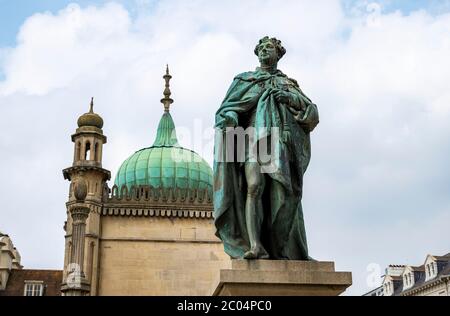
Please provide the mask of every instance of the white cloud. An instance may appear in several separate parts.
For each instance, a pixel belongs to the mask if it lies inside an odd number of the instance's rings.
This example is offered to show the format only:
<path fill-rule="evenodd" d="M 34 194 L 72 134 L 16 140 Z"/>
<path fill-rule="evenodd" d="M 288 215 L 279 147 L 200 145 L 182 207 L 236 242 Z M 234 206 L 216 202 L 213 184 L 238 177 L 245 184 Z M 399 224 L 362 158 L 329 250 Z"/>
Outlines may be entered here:
<path fill-rule="evenodd" d="M 152 144 L 162 109 L 163 71 L 166 63 L 171 65 L 173 99 L 172 114 L 179 128 L 194 131 L 199 123 L 205 129 L 213 124 L 215 113 L 234 75 L 254 68 L 258 62 L 252 51 L 258 39 L 267 34 L 282 39 L 289 52 L 280 63 L 281 70 L 299 81 L 304 90 L 320 107 L 321 123 L 313 135 L 313 158 L 305 183 L 305 212 L 312 255 L 322 260 L 335 260 L 338 266 L 355 271 L 355 283 L 351 293 L 359 294 L 365 291 L 366 266 L 373 261 L 386 264 L 406 258 L 422 258 L 428 249 L 442 251 L 446 238 L 424 238 L 417 231 L 441 235 L 444 228 L 438 224 L 449 215 L 448 178 L 450 95 L 447 85 L 450 80 L 450 15 L 431 15 L 423 11 L 404 16 L 400 12 L 386 13 L 374 6 L 346 15 L 339 1 L 259 1 L 179 1 L 141 2 L 134 17 L 118 3 L 82 8 L 72 5 L 55 14 L 35 14 L 22 25 L 16 47 L 0 50 L 0 70 L 6 77 L 0 84 L 0 108 L 4 119 L 0 127 L 1 173 L 6 179 L 0 186 L 2 193 L 1 229 L 11 233 L 26 265 L 32 267 L 60 267 L 62 263 L 64 207 L 68 186 L 63 180 L 60 170 L 71 164 L 73 146 L 69 139 L 76 126 L 76 118 L 88 109 L 89 97 L 96 96 L 95 110 L 103 116 L 108 140 L 104 153 L 104 166 L 115 173 L 123 160 L 136 150 Z M 400 250 L 396 241 L 399 236 L 410 236 L 414 245 Z M 193 142 L 186 139 L 183 143 L 213 158 Z M 38 236 L 45 247 L 37 248 L 29 236 Z"/>
<path fill-rule="evenodd" d="M 29 18 L 21 28 L 18 38 L 18 45 L 8 59 L 5 68 L 7 80 L 0 88 L 0 93 L 6 95 L 18 92 L 22 92 L 35 95 L 44 95 L 57 88 L 67 88 L 70 84 L 75 84 L 87 76 L 99 80 L 103 79 L 100 75 L 105 72 L 102 68 L 106 62 L 109 66 L 117 62 L 123 62 L 123 56 L 127 46 L 134 41 L 128 32 L 131 23 L 127 12 L 121 6 L 114 4 L 109 4 L 102 8 L 89 7 L 83 10 L 75 3 L 55 15 L 48 13 L 35 15 Z M 116 53 L 109 55 L 112 50 Z"/>

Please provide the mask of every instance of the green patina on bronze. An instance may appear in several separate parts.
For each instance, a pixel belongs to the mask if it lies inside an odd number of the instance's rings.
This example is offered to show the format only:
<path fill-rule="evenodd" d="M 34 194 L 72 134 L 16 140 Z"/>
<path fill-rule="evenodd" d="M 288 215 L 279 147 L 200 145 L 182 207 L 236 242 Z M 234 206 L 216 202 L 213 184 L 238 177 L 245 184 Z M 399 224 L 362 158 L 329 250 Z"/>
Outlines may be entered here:
<path fill-rule="evenodd" d="M 255 71 L 243 73 L 235 77 L 215 118 L 217 132 L 220 133 L 215 145 L 216 152 L 214 164 L 214 214 L 217 236 L 223 241 L 225 250 L 232 258 L 263 259 L 309 260 L 302 205 L 303 176 L 309 164 L 311 155 L 310 134 L 319 122 L 317 107 L 302 91 L 295 80 L 288 77 L 277 69 L 277 64 L 286 51 L 277 39 L 265 37 L 261 39 L 255 50 L 261 64 Z M 217 149 L 226 143 L 225 127 L 244 127 L 252 127 L 256 129 L 267 128 L 269 132 L 257 134 L 255 145 L 259 143 L 265 138 L 269 142 L 279 167 L 274 173 L 261 173 L 262 163 L 250 161 L 246 150 L 245 162 L 227 162 L 225 158 L 217 159 Z M 278 128 L 281 138 L 271 141 L 270 128 Z"/>
<path fill-rule="evenodd" d="M 168 82 L 171 77 L 167 71 L 164 77 L 166 80 L 166 88 L 164 92 L 165 98 L 160 101 L 164 104 L 165 112 L 160 120 L 155 141 L 151 147 L 140 150 L 135 153 L 123 162 L 116 176 L 115 183 L 119 188 L 125 185 L 130 189 L 134 186 L 147 185 L 157 188 L 174 189 L 207 189 L 212 191 L 212 169 L 205 160 L 192 150 L 186 149 L 180 146 L 177 139 L 175 125 L 169 111 L 169 106 L 173 101 L 170 97 L 170 93 Z"/>

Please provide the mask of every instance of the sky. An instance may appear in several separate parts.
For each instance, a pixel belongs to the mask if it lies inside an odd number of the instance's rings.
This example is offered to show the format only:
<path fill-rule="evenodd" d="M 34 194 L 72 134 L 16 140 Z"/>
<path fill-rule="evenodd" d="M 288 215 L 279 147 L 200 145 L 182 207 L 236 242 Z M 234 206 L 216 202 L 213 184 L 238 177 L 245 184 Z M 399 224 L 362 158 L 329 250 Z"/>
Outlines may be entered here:
<path fill-rule="evenodd" d="M 102 1 L 0 0 L 0 173 L 4 179 L 0 184 L 2 206 L 0 210 L 0 231 L 10 234 L 26 268 L 63 268 L 65 206 L 69 185 L 63 178 L 61 170 L 72 165 L 73 147 L 70 136 L 75 131 L 77 118 L 88 110 L 90 98 L 95 96 L 95 111 L 103 117 L 108 142 L 104 147 L 103 166 L 115 174 L 123 161 L 137 150 L 151 145 L 163 110 L 160 102 L 164 86 L 162 76 L 168 62 L 172 73 L 171 88 L 175 102 L 171 108 L 181 144 L 195 150 L 212 163 L 212 128 L 214 116 L 234 76 L 257 67 L 254 45 L 266 34 L 282 40 L 288 52 L 278 65 L 281 70 L 298 81 L 303 91 L 318 105 L 321 122 L 312 135 L 312 161 L 305 177 L 303 203 L 310 255 L 319 260 L 336 262 L 337 270 L 353 272 L 353 284 L 347 295 L 361 295 L 379 284 L 385 267 L 390 264 L 421 265 L 427 255 L 449 253 L 448 228 L 450 221 L 450 124 L 450 1 L 425 1 L 272 0 L 188 1 L 178 0 Z"/>

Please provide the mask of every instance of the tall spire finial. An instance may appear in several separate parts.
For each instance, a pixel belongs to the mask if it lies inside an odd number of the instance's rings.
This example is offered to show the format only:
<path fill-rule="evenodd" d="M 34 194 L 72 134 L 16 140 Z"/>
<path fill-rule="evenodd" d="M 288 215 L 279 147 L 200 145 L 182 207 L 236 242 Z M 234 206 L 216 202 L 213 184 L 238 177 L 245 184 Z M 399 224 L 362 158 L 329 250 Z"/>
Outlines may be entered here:
<path fill-rule="evenodd" d="M 165 88 L 163 93 L 165 98 L 161 99 L 161 104 L 162 102 L 164 106 L 164 110 L 167 114 L 169 112 L 170 106 L 174 101 L 170 98 L 171 94 L 170 87 L 170 80 L 172 77 L 169 72 L 169 67 L 170 66 L 166 65 L 166 73 L 163 77 L 165 80 Z"/>
<path fill-rule="evenodd" d="M 94 101 L 94 97 L 92 97 L 91 100 L 90 105 L 90 109 L 89 113 L 95 113 L 93 111 Z"/>

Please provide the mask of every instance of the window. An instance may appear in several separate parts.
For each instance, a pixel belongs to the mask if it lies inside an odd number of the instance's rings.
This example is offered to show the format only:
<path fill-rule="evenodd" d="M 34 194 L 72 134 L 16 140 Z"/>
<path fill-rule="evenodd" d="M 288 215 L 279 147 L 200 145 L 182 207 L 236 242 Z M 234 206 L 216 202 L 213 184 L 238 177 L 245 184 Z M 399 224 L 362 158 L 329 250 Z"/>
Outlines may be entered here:
<path fill-rule="evenodd" d="M 385 296 L 390 296 L 393 291 L 392 286 L 392 282 L 387 282 L 385 285 Z"/>
<path fill-rule="evenodd" d="M 91 147 L 90 142 L 86 142 L 85 147 L 85 153 L 84 160 L 90 160 L 90 155 Z"/>
<path fill-rule="evenodd" d="M 99 151 L 98 153 L 99 148 L 98 143 L 95 143 L 94 152 L 94 159 L 95 161 L 99 161 Z"/>
<path fill-rule="evenodd" d="M 77 143 L 76 152 L 76 158 L 77 160 L 81 160 L 82 159 L 81 154 L 81 142 L 79 142 Z"/>
<path fill-rule="evenodd" d="M 406 271 L 403 275 L 403 292 L 413 286 L 412 285 L 411 273 L 408 272 L 407 274 Z"/>
<path fill-rule="evenodd" d="M 437 267 L 437 263 L 432 261 L 426 265 L 426 280 L 429 280 L 435 278 L 438 272 Z"/>
<path fill-rule="evenodd" d="M 35 281 L 29 282 L 26 281 L 25 283 L 24 296 L 43 296 L 43 291 L 44 285 L 43 287 L 43 282 L 39 281 Z"/>

